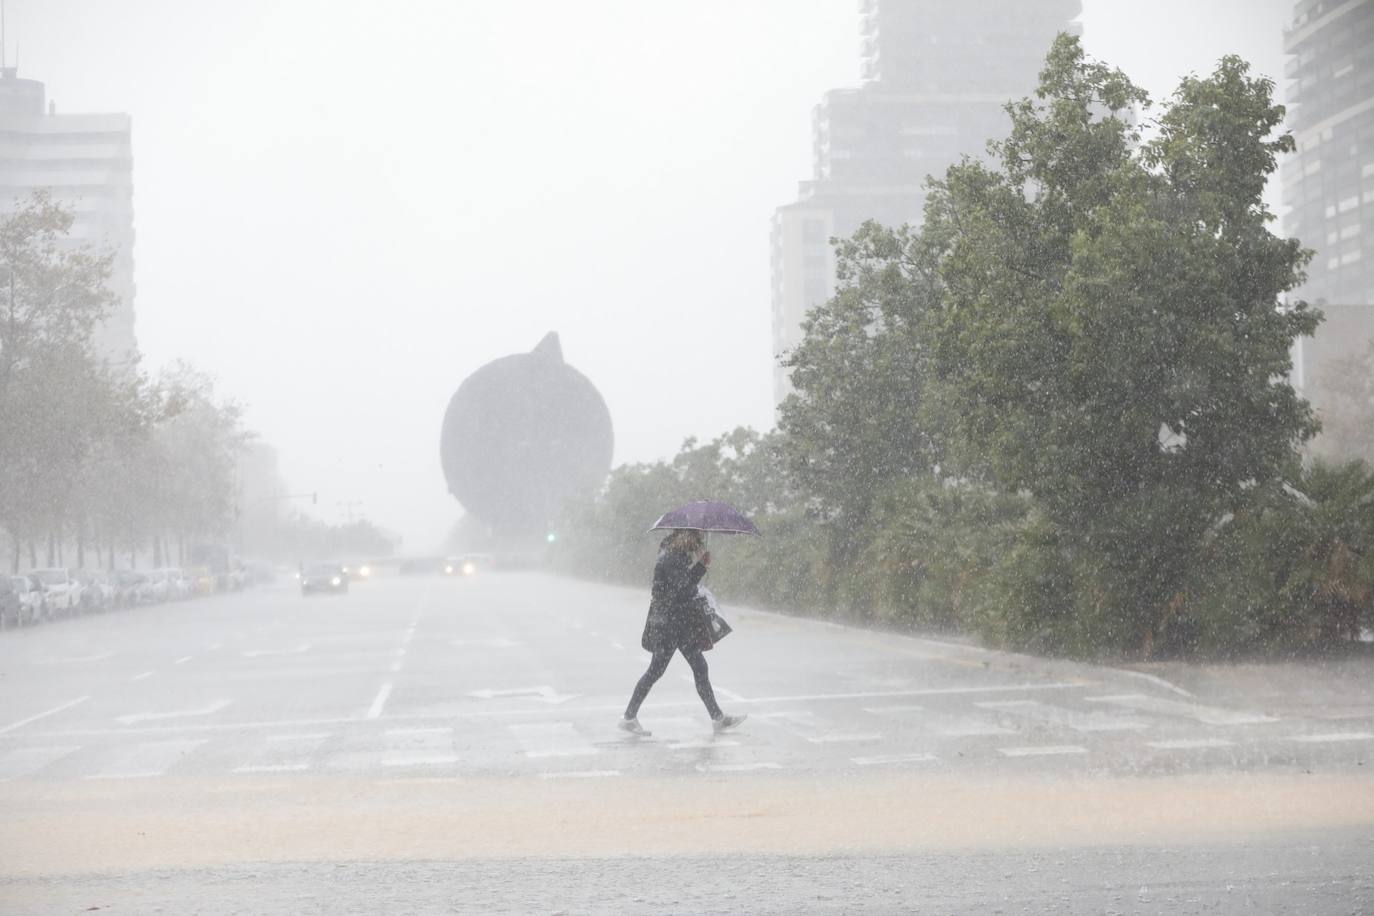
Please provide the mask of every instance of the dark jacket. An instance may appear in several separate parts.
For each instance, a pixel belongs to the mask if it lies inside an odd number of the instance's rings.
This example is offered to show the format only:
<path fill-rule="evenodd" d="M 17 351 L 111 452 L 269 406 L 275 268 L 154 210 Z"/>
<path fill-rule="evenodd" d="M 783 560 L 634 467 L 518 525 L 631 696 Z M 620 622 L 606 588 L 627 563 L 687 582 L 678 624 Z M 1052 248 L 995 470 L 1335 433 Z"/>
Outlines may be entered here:
<path fill-rule="evenodd" d="M 692 563 L 689 554 L 676 550 L 660 550 L 655 566 L 651 600 L 640 645 L 647 651 L 655 652 L 679 649 L 710 650 L 714 644 L 708 622 L 697 599 L 697 587 L 707 570 L 701 562 Z"/>

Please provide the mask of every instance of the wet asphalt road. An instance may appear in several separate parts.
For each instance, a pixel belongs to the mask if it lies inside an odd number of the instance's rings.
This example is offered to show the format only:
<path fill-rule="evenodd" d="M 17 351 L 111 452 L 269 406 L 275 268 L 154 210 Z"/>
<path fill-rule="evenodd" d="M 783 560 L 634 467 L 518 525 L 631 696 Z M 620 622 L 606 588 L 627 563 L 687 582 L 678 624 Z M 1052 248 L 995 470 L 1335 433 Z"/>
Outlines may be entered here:
<path fill-rule="evenodd" d="M 653 737 L 624 737 L 613 724 L 646 659 L 637 646 L 644 594 L 522 573 L 461 579 L 377 579 L 343 596 L 303 599 L 287 586 L 63 622 L 0 637 L 0 912 L 1082 912 L 1368 912 L 1374 798 L 1366 762 L 1374 742 L 1374 720 L 1358 709 L 1324 709 L 1298 717 L 1229 700 L 1221 705 L 1126 672 L 1018 657 L 727 608 L 737 633 L 709 656 L 722 706 L 751 716 L 740 732 L 713 736 L 680 659 L 654 691 L 640 716 Z"/>
<path fill-rule="evenodd" d="M 606 914 L 651 912 L 719 914 L 1021 914 L 1193 916 L 1197 914 L 1360 914 L 1374 912 L 1374 838 L 1364 829 L 1326 832 L 1220 846 L 1089 848 L 945 852 L 910 856 L 711 857 L 586 859 L 466 860 L 453 862 L 295 863 L 142 872 L 127 877 L 73 876 L 0 880 L 9 913 L 19 916 L 56 913 L 275 914 L 338 916 L 345 914 Z"/>

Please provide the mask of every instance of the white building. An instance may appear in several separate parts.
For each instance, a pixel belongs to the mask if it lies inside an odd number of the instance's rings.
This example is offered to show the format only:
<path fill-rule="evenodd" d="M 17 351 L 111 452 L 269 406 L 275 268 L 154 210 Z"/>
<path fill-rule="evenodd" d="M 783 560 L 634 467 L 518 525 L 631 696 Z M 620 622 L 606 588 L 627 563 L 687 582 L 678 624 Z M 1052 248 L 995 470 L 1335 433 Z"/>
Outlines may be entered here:
<path fill-rule="evenodd" d="M 834 294 L 834 261 L 829 238 L 850 236 L 868 219 L 892 226 L 922 221 L 927 176 L 940 175 L 963 155 L 983 155 L 988 139 L 1005 135 L 1010 124 L 1003 105 L 1032 93 L 1050 45 L 1058 32 L 1078 33 L 1079 0 L 860 0 L 864 84 L 858 88 L 829 91 L 813 113 L 814 176 L 800 185 L 799 201 L 775 210 L 772 226 L 772 307 L 775 403 L 790 391 L 786 373 L 776 358 L 800 343 L 803 316 Z"/>
<path fill-rule="evenodd" d="M 75 211 L 71 242 L 115 249 L 115 259 L 110 285 L 120 300 L 96 336 L 98 352 L 118 364 L 136 355 L 133 258 L 134 243 L 131 132 L 131 117 L 126 114 L 57 114 L 55 105 L 46 101 L 44 83 L 18 78 L 15 67 L 0 71 L 0 208 L 10 209 L 37 189 L 49 189 L 53 200 Z"/>

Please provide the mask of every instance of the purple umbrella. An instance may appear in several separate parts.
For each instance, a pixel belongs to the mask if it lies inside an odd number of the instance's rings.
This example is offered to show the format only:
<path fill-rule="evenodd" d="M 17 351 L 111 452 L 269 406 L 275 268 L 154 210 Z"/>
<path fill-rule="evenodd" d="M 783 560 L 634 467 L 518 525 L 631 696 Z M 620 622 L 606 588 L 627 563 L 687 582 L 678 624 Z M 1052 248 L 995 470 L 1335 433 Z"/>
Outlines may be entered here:
<path fill-rule="evenodd" d="M 710 532 L 751 534 L 760 535 L 758 529 L 743 513 L 726 503 L 715 501 L 696 501 L 672 510 L 662 515 L 650 530 L 671 529 L 689 529 Z"/>

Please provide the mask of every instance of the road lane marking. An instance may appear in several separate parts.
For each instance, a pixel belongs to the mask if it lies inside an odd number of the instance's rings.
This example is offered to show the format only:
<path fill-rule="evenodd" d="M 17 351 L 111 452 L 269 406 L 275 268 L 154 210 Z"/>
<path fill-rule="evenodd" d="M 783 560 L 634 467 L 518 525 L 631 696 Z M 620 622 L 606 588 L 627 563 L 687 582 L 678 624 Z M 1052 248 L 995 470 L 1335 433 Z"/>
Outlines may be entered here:
<path fill-rule="evenodd" d="M 581 771 L 546 772 L 538 774 L 541 779 L 587 779 L 619 777 L 622 773 L 618 770 L 587 770 Z"/>
<path fill-rule="evenodd" d="M 202 707 L 162 712 L 147 712 L 137 713 L 116 717 L 116 721 L 126 725 L 149 721 L 159 721 L 178 718 L 206 716 L 219 712 L 231 705 L 233 701 L 229 699 L 222 699 L 208 703 Z"/>
<path fill-rule="evenodd" d="M 1005 756 L 1012 757 L 1050 756 L 1057 755 L 1084 754 L 1088 753 L 1086 748 L 1079 746 L 1032 746 L 1028 747 L 1000 748 L 998 752 Z"/>
<path fill-rule="evenodd" d="M 1143 711 L 1191 719 L 1210 725 L 1245 725 L 1277 722 L 1277 718 L 1261 714 L 1200 705 L 1181 701 L 1168 700 L 1136 694 L 1085 698 L 1089 702 L 1113 704 Z"/>
<path fill-rule="evenodd" d="M 1049 690 L 1076 690 L 1088 686 L 1088 682 L 1055 682 L 1008 685 L 918 689 L 914 690 L 776 696 L 744 699 L 738 702 L 756 704 L 790 702 L 810 702 L 836 700 L 897 698 L 927 696 L 947 696 Z"/>
<path fill-rule="evenodd" d="M 550 686 L 540 686 L 499 690 L 489 689 L 468 692 L 468 696 L 481 699 L 488 699 L 522 697 L 533 698 L 545 703 L 553 705 L 559 705 L 578 696 L 574 694 L 560 694 Z"/>
<path fill-rule="evenodd" d="M 31 774 L 81 749 L 81 746 L 67 746 L 28 747 L 16 749 L 0 757 L 0 783 Z"/>
<path fill-rule="evenodd" d="M 1172 750 L 1177 749 L 1200 749 L 1230 747 L 1234 746 L 1230 740 L 1215 738 L 1205 738 L 1201 739 L 1178 739 L 1146 742 L 1147 746 L 1158 749 Z"/>
<path fill-rule="evenodd" d="M 740 703 L 747 702 L 745 697 L 727 688 L 719 686 L 715 686 L 714 691 L 728 701 Z"/>
<path fill-rule="evenodd" d="M 694 767 L 698 772 L 709 773 L 716 773 L 747 772 L 763 770 L 781 770 L 782 766 L 775 762 L 761 762 L 757 763 L 736 763 L 732 764 L 720 763 L 699 763 Z"/>
<path fill-rule="evenodd" d="M 492 648 L 505 649 L 518 647 L 522 643 L 503 637 L 494 638 L 465 640 L 451 640 L 450 645 L 456 648 Z"/>
<path fill-rule="evenodd" d="M 330 737 L 329 733 L 273 735 L 266 737 L 247 762 L 233 769 L 235 773 L 299 772 L 310 768 L 313 756 L 323 742 Z"/>
<path fill-rule="evenodd" d="M 150 677 L 156 675 L 155 671 L 150 670 L 139 674 L 131 678 L 129 682 L 136 682 Z"/>
<path fill-rule="evenodd" d="M 31 723 L 56 714 L 90 700 L 90 695 L 81 697 L 35 715 L 11 724 L 0 729 L 0 734 L 5 734 Z"/>
<path fill-rule="evenodd" d="M 851 758 L 852 762 L 861 766 L 884 765 L 911 763 L 934 762 L 939 759 L 933 754 L 927 753 L 899 753 L 892 754 L 857 757 Z"/>
<path fill-rule="evenodd" d="M 625 651 L 625 646 L 619 642 L 612 641 L 610 645 L 614 649 L 620 651 Z"/>
<path fill-rule="evenodd" d="M 1296 736 L 1291 740 L 1310 743 L 1323 743 L 1357 741 L 1362 741 L 1374 739 L 1374 733 L 1362 732 L 1347 732 L 1345 733 L 1328 733 Z"/>
<path fill-rule="evenodd" d="M 172 663 L 175 665 L 182 665 L 192 660 L 193 656 L 185 656 L 177 659 Z"/>
<path fill-rule="evenodd" d="M 667 744 L 668 748 L 673 750 L 714 748 L 719 747 L 730 747 L 739 746 L 740 742 L 732 739 L 699 738 L 697 739 L 687 739 Z"/>
<path fill-rule="evenodd" d="M 833 733 L 826 730 L 810 711 L 786 711 L 780 712 L 759 714 L 758 718 L 766 722 L 778 724 L 786 731 L 795 736 L 814 744 L 841 743 L 859 743 L 880 740 L 882 735 L 874 733 Z"/>
<path fill-rule="evenodd" d="M 922 728 L 945 737 L 973 737 L 1017 734 L 1017 731 L 980 717 L 967 715 L 951 715 L 940 713 L 926 713 L 916 720 L 918 725 Z"/>
<path fill-rule="evenodd" d="M 119 748 L 112 754 L 110 762 L 85 778 L 90 779 L 120 779 L 151 778 L 160 776 L 200 746 L 207 743 L 207 739 L 189 739 L 135 744 L 131 747 Z"/>
<path fill-rule="evenodd" d="M 418 728 L 414 729 L 390 729 L 385 733 L 387 745 L 381 763 L 383 767 L 416 767 L 449 765 L 457 763 L 462 759 L 454 751 L 454 730 L 450 728 Z"/>
<path fill-rule="evenodd" d="M 386 681 L 381 686 L 378 693 L 374 699 L 366 714 L 365 718 L 370 719 L 376 719 L 380 717 L 393 688 L 392 681 Z"/>
<path fill-rule="evenodd" d="M 270 649 L 248 650 L 242 652 L 243 657 L 249 658 L 279 656 L 302 654 L 310 650 L 311 644 L 305 642 L 294 648 L 286 649 Z"/>
<path fill-rule="evenodd" d="M 535 758 L 586 756 L 601 753 L 601 748 L 591 745 L 570 722 L 547 722 L 507 726 L 509 730 L 523 749 L 526 757 Z"/>
<path fill-rule="evenodd" d="M 1034 700 L 1013 700 L 1009 701 L 988 701 L 974 703 L 978 707 L 1001 712 L 1054 726 L 1065 727 L 1081 732 L 1131 731 L 1145 729 L 1150 724 L 1145 721 L 1127 716 L 1116 716 L 1098 711 L 1082 712 L 1051 705 L 1042 704 Z"/>
<path fill-rule="evenodd" d="M 886 717 L 906 717 L 913 713 L 923 713 L 927 710 L 925 706 L 907 704 L 876 707 L 862 707 L 862 711 L 868 714 Z"/>

